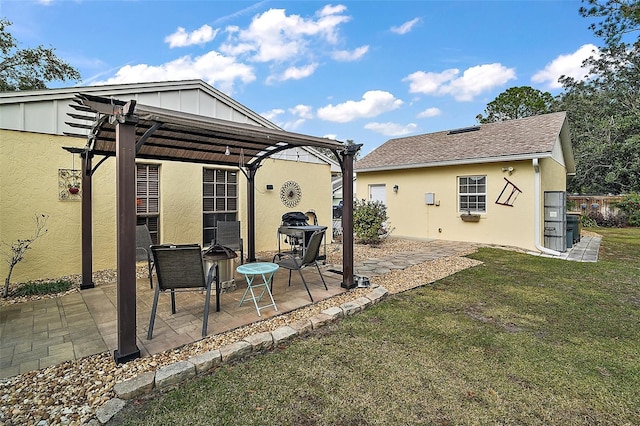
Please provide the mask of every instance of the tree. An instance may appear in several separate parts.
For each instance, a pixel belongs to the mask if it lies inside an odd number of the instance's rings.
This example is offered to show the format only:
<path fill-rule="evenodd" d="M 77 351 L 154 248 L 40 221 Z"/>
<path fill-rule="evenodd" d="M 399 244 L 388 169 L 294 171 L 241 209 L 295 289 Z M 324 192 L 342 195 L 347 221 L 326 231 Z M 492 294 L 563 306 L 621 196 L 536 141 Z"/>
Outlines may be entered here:
<path fill-rule="evenodd" d="M 592 24 L 589 27 L 597 37 L 603 38 L 608 46 L 619 45 L 622 41 L 622 37 L 627 34 L 640 30 L 640 5 L 637 0 L 582 0 L 588 6 L 583 6 L 579 9 L 579 13 L 585 18 L 594 17 L 599 17 L 604 19 L 600 22 Z"/>
<path fill-rule="evenodd" d="M 26 239 L 19 239 L 10 244 L 2 242 L 2 244 L 9 247 L 9 251 L 5 255 L 5 259 L 9 267 L 8 274 L 5 280 L 5 285 L 2 293 L 2 297 L 6 298 L 8 295 L 11 277 L 14 267 L 23 260 L 26 253 L 34 242 L 42 236 L 46 234 L 48 231 L 45 227 L 49 216 L 44 214 L 34 215 L 35 229 L 33 237 Z"/>
<path fill-rule="evenodd" d="M 5 19 L 0 19 L 0 92 L 45 89 L 48 82 L 60 80 L 80 80 L 80 75 L 77 70 L 55 55 L 53 48 L 46 48 L 41 45 L 35 48 L 19 49 L 17 41 L 7 29 L 12 23 Z"/>
<path fill-rule="evenodd" d="M 551 112 L 554 99 L 550 93 L 541 91 L 527 86 L 509 88 L 495 99 L 487 104 L 485 111 L 486 116 L 479 115 L 475 118 L 481 123 L 489 123 L 521 118 L 547 113 Z"/>
<path fill-rule="evenodd" d="M 590 26 L 597 36 L 604 38 L 605 44 L 598 52 L 584 62 L 590 73 L 590 78 L 581 82 L 563 75 L 560 80 L 565 90 L 558 98 L 558 108 L 567 111 L 570 121 L 571 138 L 576 162 L 576 176 L 568 185 L 570 191 L 586 193 L 627 193 L 640 191 L 640 85 L 640 38 L 629 44 L 622 41 L 622 37 L 640 29 L 640 6 L 638 2 L 584 0 L 590 7 L 582 7 L 579 12 L 585 17 L 602 17 L 603 21 Z"/>

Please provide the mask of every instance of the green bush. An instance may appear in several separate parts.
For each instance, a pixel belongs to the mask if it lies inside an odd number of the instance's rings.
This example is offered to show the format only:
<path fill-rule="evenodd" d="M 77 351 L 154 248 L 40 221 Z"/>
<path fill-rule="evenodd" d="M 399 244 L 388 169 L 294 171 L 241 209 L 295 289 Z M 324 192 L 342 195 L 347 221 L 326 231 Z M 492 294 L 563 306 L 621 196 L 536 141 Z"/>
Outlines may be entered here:
<path fill-rule="evenodd" d="M 363 199 L 354 201 L 353 218 L 353 226 L 355 235 L 362 243 L 375 245 L 381 243 L 381 236 L 386 233 L 384 225 L 388 218 L 385 205 L 378 201 L 367 201 Z"/>
<path fill-rule="evenodd" d="M 65 280 L 56 280 L 58 281 L 35 282 L 29 282 L 22 284 L 13 292 L 12 296 L 16 297 L 23 296 L 54 294 L 64 292 L 72 288 L 73 284 L 72 282 Z"/>
<path fill-rule="evenodd" d="M 621 201 L 613 203 L 613 206 L 616 207 L 626 214 L 629 225 L 634 226 L 640 226 L 640 194 L 632 193 L 633 194 L 626 195 Z"/>

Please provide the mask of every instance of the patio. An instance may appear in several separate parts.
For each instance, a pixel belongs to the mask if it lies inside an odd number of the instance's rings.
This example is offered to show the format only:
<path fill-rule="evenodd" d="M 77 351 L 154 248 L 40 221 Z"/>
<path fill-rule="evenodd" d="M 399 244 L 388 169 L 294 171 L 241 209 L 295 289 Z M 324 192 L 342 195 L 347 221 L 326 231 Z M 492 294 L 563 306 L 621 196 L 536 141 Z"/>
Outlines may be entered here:
<path fill-rule="evenodd" d="M 112 352 L 117 346 L 117 282 L 112 282 L 59 297 L 4 306 L 0 317 L 2 340 L 0 362 L 0 379 L 68 361 L 108 351 Z M 152 340 L 146 339 L 154 293 L 154 289 L 150 289 L 147 277 L 136 279 L 136 310 L 137 318 L 136 339 L 142 357 L 160 353 L 201 339 L 205 292 L 181 292 L 176 294 L 176 314 L 172 315 L 169 292 L 160 295 Z M 271 308 L 263 309 L 259 317 L 252 301 L 248 300 L 239 306 L 246 284 L 244 276 L 235 273 L 236 289 L 222 294 L 220 298 L 220 312 L 215 312 L 215 294 L 212 292 L 207 336 L 217 335 L 252 323 L 277 316 L 312 303 L 297 272 L 292 275 L 292 284 L 288 287 L 288 269 L 279 269 L 274 276 L 273 294 L 278 310 Z M 346 291 L 341 285 L 342 276 L 328 271 L 325 266 L 322 272 L 329 290 L 325 290 L 317 271 L 310 269 L 303 271 L 315 303 Z"/>

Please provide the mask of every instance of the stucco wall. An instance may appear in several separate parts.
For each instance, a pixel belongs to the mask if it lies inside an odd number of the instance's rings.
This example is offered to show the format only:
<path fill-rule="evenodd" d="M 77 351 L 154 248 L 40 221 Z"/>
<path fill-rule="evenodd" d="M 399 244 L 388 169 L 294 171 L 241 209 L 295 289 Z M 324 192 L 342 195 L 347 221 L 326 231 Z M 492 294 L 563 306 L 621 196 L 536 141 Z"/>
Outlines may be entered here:
<path fill-rule="evenodd" d="M 49 214 L 47 226 L 48 233 L 35 243 L 13 272 L 12 283 L 81 273 L 81 201 L 59 201 L 58 196 L 58 169 L 72 169 L 72 155 L 60 148 L 64 146 L 84 147 L 85 139 L 15 131 L 0 130 L 0 241 L 8 243 L 32 236 L 34 228 L 33 214 Z M 311 209 L 315 210 L 321 224 L 331 226 L 331 177 L 329 165 L 280 160 L 266 160 L 256 174 L 256 251 L 277 249 L 276 232 L 284 212 L 293 210 L 306 212 Z M 176 162 L 159 162 L 140 160 L 145 163 L 160 164 L 160 193 L 161 243 L 202 243 L 202 165 Z M 98 168 L 93 178 L 93 271 L 116 268 L 116 211 L 115 158 L 110 158 Z M 279 196 L 280 187 L 286 180 L 295 180 L 301 187 L 303 195 L 299 205 L 294 208 L 284 207 Z M 239 217 L 246 246 L 247 221 L 246 200 L 247 183 L 243 174 L 239 172 Z M 0 264 L 0 276 L 4 279 L 9 271 L 5 261 Z M 9 247 L 2 245 L 0 255 L 4 257 Z M 266 191 L 266 183 L 274 185 L 273 191 Z M 81 168 L 77 155 L 74 167 Z M 95 157 L 94 166 L 101 159 Z"/>
<path fill-rule="evenodd" d="M 514 246 L 529 249 L 535 249 L 534 199 L 534 172 L 531 161 L 518 161 L 516 162 L 440 167 L 398 171 L 357 173 L 358 184 L 356 194 L 358 199 L 368 199 L 368 189 L 370 184 L 386 184 L 387 211 L 393 236 L 426 239 L 439 239 Z M 478 223 L 463 222 L 458 211 L 457 186 L 457 177 L 466 175 L 487 175 L 487 210 Z M 508 179 L 522 191 L 511 207 L 494 203 L 506 184 L 504 177 Z M 428 191 L 435 193 L 436 205 L 425 205 L 425 195 Z M 502 171 L 502 167 L 513 167 L 512 175 Z M 399 191 L 395 194 L 392 189 L 394 185 L 398 185 Z"/>
<path fill-rule="evenodd" d="M 281 218 L 284 213 L 292 211 L 300 211 L 305 213 L 311 210 L 315 211 L 319 225 L 328 227 L 327 234 L 330 239 L 331 234 L 332 201 L 330 165 L 324 164 L 315 164 L 292 161 L 277 160 L 267 159 L 258 171 L 256 177 L 256 251 L 269 250 L 277 246 L 277 229 L 281 222 Z M 290 180 L 295 181 L 301 187 L 302 196 L 298 205 L 294 207 L 286 207 L 280 199 L 280 189 L 283 183 Z M 273 190 L 266 190 L 267 183 L 273 185 Z"/>
<path fill-rule="evenodd" d="M 49 216 L 46 226 L 48 232 L 35 242 L 22 261 L 14 269 L 12 282 L 27 276 L 34 276 L 33 270 L 45 274 L 51 273 L 68 272 L 70 264 L 80 264 L 80 202 L 58 200 L 58 169 L 72 169 L 72 156 L 59 146 L 77 146 L 82 140 L 49 135 L 36 135 L 31 133 L 0 130 L 0 191 L 2 198 L 0 205 L 0 238 L 3 261 L 0 265 L 0 275 L 5 278 L 8 271 L 8 266 L 4 259 L 12 242 L 19 239 L 27 239 L 33 236 L 35 225 L 32 219 L 35 214 L 44 214 Z M 76 162 L 78 169 L 80 164 Z"/>

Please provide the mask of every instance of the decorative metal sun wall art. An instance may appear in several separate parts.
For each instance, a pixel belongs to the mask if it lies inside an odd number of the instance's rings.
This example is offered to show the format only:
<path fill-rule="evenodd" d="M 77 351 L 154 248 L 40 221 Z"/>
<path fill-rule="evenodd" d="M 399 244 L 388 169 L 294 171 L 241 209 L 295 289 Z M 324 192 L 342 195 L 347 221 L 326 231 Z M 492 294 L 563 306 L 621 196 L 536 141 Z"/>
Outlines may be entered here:
<path fill-rule="evenodd" d="M 302 196 L 302 192 L 300 187 L 298 183 L 294 181 L 286 181 L 282 186 L 280 190 L 280 197 L 283 204 L 288 207 L 292 208 L 298 205 L 300 201 Z"/>

